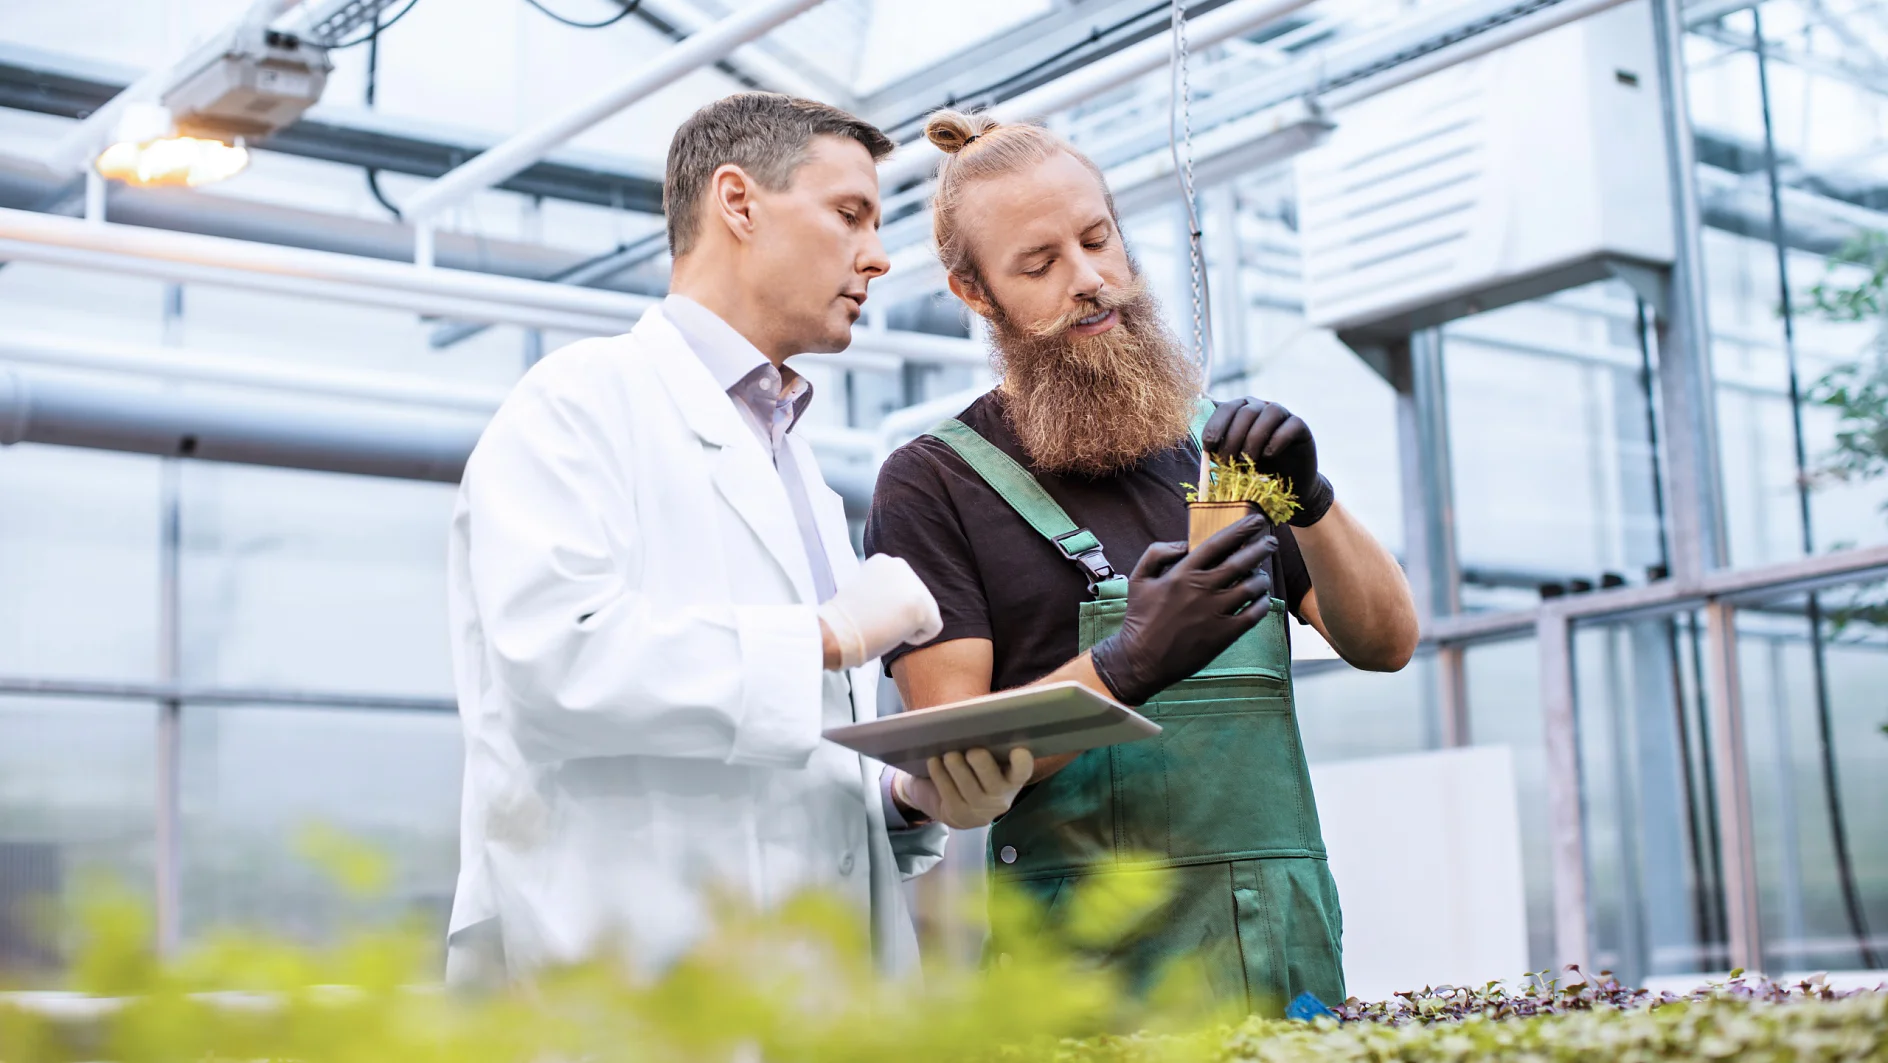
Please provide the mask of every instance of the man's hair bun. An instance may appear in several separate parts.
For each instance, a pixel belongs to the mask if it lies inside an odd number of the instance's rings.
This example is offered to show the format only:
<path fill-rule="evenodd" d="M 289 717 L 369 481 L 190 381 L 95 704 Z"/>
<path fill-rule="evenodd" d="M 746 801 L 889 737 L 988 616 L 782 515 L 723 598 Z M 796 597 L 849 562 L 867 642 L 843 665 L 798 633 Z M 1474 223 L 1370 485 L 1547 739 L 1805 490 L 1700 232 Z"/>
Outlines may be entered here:
<path fill-rule="evenodd" d="M 960 152 L 973 140 L 998 128 L 1001 123 L 986 114 L 964 112 L 947 108 L 934 112 L 928 117 L 924 131 L 929 142 L 946 154 L 954 155 Z"/>

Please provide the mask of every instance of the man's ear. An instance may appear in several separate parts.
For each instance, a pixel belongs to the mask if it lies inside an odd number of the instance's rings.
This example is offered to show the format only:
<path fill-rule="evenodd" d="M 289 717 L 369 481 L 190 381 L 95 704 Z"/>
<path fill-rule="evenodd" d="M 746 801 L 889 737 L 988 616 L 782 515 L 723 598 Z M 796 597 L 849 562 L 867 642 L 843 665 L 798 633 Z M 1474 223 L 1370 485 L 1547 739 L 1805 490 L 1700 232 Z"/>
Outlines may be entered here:
<path fill-rule="evenodd" d="M 987 319 L 991 317 L 992 305 L 981 284 L 973 278 L 953 271 L 946 279 L 950 290 L 975 313 Z"/>
<path fill-rule="evenodd" d="M 756 185 L 752 178 L 738 165 L 728 163 L 720 166 L 711 174 L 708 191 L 709 219 L 722 225 L 740 242 L 751 238 L 754 227 L 753 210 Z"/>

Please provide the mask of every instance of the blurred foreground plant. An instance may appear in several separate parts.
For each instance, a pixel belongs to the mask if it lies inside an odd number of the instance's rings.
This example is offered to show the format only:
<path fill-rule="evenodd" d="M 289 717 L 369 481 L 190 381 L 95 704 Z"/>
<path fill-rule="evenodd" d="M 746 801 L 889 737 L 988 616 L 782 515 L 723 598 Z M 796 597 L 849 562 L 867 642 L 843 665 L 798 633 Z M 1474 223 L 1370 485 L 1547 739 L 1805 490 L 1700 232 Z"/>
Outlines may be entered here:
<path fill-rule="evenodd" d="M 257 935 L 216 935 L 171 962 L 153 956 L 145 909 L 120 894 L 97 894 L 84 903 L 70 998 L 0 997 L 0 1063 L 195 1063 L 212 1060 L 290 1060 L 302 1063 L 485 1063 L 722 1061 L 904 1063 L 943 1061 L 1178 1063 L 1389 1061 L 1756 1059 L 1888 1061 L 1888 996 L 1737 980 L 1682 998 L 1628 989 L 1607 978 L 1506 987 L 1424 989 L 1382 1004 L 1346 1003 L 1335 1020 L 1308 1023 L 1217 1017 L 1179 981 L 1142 1000 L 1131 998 L 1088 957 L 1156 914 L 1164 892 L 1158 875 L 1104 877 L 1059 907 L 1055 924 L 1017 895 L 998 893 L 990 917 L 1012 931 L 1034 932 L 985 970 L 932 968 L 922 983 L 876 975 L 857 916 L 829 897 L 804 896 L 762 916 L 724 905 L 716 930 L 688 957 L 656 978 L 630 978 L 615 964 L 597 963 L 546 973 L 530 988 L 473 996 L 436 987 L 437 936 L 418 926 L 359 932 L 322 949 L 292 945 Z M 355 862 L 357 881 L 371 880 L 371 867 Z"/>

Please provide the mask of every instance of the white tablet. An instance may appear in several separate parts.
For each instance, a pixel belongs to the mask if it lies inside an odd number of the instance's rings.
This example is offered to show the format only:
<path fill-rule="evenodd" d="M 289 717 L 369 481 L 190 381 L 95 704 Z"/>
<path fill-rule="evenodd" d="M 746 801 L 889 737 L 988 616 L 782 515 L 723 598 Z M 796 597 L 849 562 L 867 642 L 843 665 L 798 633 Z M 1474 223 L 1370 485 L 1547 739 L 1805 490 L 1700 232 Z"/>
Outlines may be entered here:
<path fill-rule="evenodd" d="M 1025 747 L 1036 757 L 1075 752 L 1155 736 L 1162 729 L 1136 712 L 1072 680 L 1006 691 L 827 730 L 824 738 L 919 776 L 927 776 L 926 759 L 949 752 L 987 747 L 1004 764 L 1011 749 Z"/>

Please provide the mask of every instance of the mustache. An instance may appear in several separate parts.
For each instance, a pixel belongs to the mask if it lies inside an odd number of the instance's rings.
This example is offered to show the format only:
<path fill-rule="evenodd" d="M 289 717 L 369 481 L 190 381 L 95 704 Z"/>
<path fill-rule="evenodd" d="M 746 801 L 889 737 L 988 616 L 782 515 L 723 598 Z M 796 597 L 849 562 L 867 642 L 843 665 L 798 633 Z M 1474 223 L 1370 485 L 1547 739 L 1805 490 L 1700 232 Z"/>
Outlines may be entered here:
<path fill-rule="evenodd" d="M 1099 312 L 1116 310 L 1136 304 L 1148 295 L 1145 279 L 1137 275 L 1126 285 L 1114 287 L 1103 286 L 1085 305 L 1076 307 L 1052 319 L 1029 326 L 1024 330 L 1031 336 L 1041 339 L 1056 337 L 1069 332 L 1078 322 Z"/>

